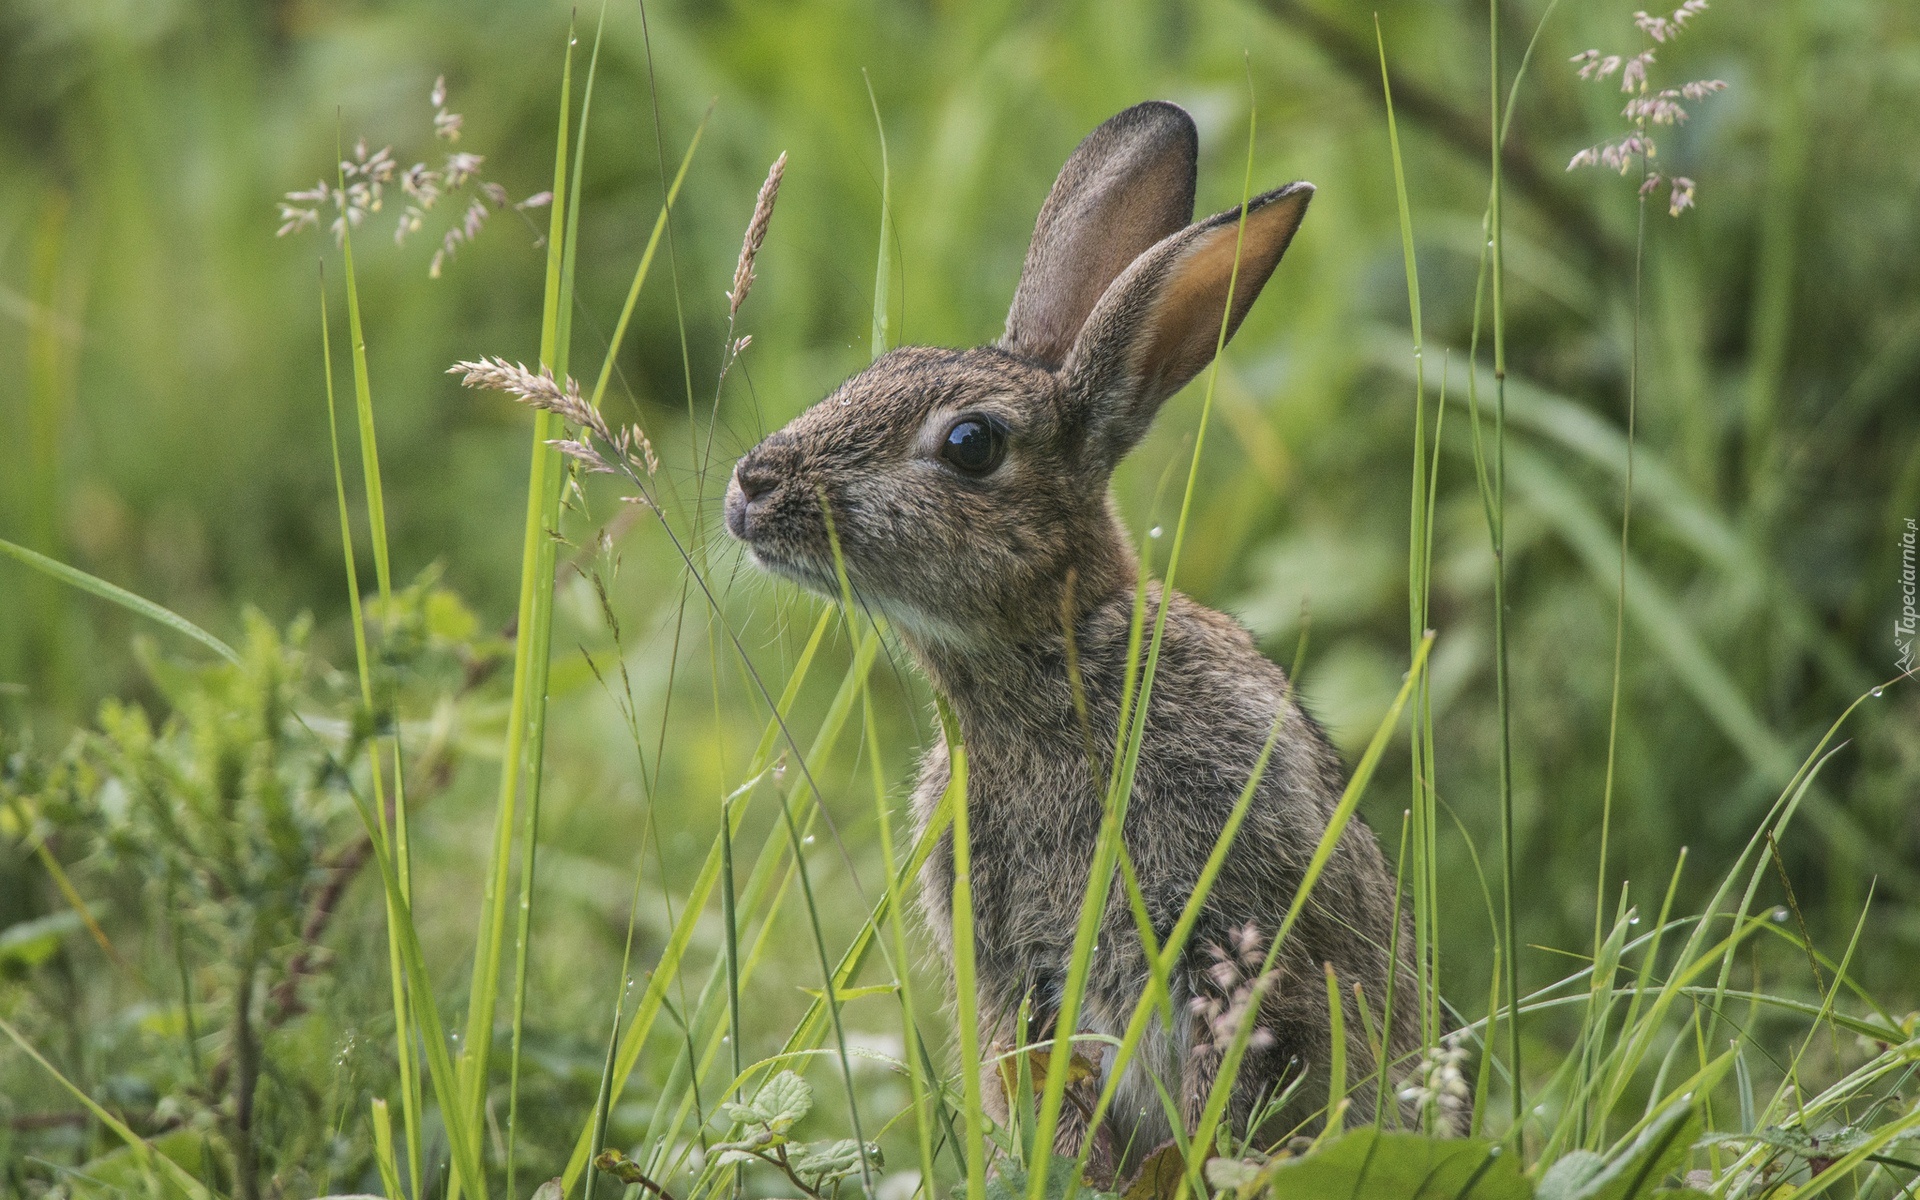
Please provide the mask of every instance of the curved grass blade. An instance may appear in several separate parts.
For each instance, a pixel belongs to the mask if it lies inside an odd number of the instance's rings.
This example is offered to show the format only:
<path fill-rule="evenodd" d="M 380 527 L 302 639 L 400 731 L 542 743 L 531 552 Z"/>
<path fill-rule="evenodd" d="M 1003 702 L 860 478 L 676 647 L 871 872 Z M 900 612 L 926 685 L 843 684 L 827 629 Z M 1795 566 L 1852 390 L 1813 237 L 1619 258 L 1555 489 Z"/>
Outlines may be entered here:
<path fill-rule="evenodd" d="M 44 1069 L 94 1116 L 124 1141 L 147 1170 L 151 1171 L 157 1166 L 163 1169 L 169 1180 L 195 1200 L 215 1200 L 215 1194 L 178 1163 L 155 1150 L 153 1146 L 89 1096 L 56 1068 L 5 1017 L 0 1017 L 0 1032 L 5 1032 L 18 1047 Z"/>
<path fill-rule="evenodd" d="M 109 582 L 8 540 L 0 539 L 0 551 L 25 565 L 81 590 L 110 601 L 200 643 L 236 666 L 241 662 L 238 653 L 225 642 L 174 612 Z"/>

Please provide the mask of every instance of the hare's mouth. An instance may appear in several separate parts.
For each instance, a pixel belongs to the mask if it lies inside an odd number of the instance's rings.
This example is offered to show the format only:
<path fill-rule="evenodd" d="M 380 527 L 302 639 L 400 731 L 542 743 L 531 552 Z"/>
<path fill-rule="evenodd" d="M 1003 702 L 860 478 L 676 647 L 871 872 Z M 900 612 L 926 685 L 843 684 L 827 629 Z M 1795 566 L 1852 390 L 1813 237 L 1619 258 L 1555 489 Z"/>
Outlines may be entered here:
<path fill-rule="evenodd" d="M 817 592 L 831 596 L 839 596 L 839 584 L 832 570 L 801 556 L 789 554 L 768 545 L 747 542 L 747 552 L 753 562 L 763 569 Z"/>

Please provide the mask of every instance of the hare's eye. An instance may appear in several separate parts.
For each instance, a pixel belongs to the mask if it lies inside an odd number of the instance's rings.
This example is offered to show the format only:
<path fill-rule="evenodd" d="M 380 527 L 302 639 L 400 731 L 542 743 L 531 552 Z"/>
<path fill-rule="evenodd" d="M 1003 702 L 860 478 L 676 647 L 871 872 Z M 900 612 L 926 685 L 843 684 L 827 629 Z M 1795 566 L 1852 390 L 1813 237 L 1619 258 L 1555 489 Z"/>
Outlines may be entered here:
<path fill-rule="evenodd" d="M 942 458 L 955 468 L 969 475 L 985 475 L 998 466 L 1004 454 L 1004 434 L 989 421 L 975 417 L 966 417 L 955 422 L 948 430 L 941 451 Z"/>

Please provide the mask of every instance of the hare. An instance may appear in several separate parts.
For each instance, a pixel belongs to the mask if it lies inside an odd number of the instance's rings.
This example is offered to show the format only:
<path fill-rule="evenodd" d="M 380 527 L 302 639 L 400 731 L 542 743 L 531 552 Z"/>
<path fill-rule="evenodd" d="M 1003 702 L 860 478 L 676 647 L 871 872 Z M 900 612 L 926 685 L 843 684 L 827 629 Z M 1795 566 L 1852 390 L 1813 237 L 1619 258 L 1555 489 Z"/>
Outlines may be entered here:
<path fill-rule="evenodd" d="M 1278 188 L 1217 216 L 1193 223 L 1198 132 L 1179 106 L 1150 101 L 1119 113 L 1089 135 L 1069 157 L 1041 210 L 1000 341 L 966 351 L 907 346 L 888 353 L 739 459 L 726 493 L 725 524 L 760 567 L 832 597 L 840 594 L 833 542 L 859 600 L 886 614 L 956 719 L 969 755 L 968 804 L 981 1040 L 999 1052 L 1052 1035 L 1096 843 L 1126 682 L 1139 565 L 1110 494 L 1109 477 L 1167 400 L 1206 366 L 1274 272 L 1314 194 L 1307 182 Z M 1068 1106 L 1057 1149 L 1074 1153 L 1091 1134 L 1107 1172 L 1128 1170 L 1172 1133 L 1163 1089 L 1189 1130 L 1198 1119 L 1235 1016 L 1255 1006 L 1258 1026 L 1230 1097 L 1228 1115 L 1241 1131 L 1280 1137 L 1323 1108 L 1332 1034 L 1323 963 L 1337 972 L 1348 1031 L 1364 1028 L 1352 988 L 1360 985 L 1377 1028 L 1393 974 L 1390 1058 L 1416 1053 L 1419 1043 L 1410 933 L 1394 934 L 1395 885 L 1371 830 L 1351 822 L 1279 954 L 1277 975 L 1251 996 L 1245 972 L 1270 946 L 1343 789 L 1343 769 L 1323 733 L 1299 706 L 1287 679 L 1234 620 L 1151 582 L 1146 589 L 1146 630 L 1166 604 L 1165 628 L 1122 838 L 1158 942 L 1170 933 L 1277 722 L 1278 736 L 1244 822 L 1171 976 L 1174 1028 L 1155 1018 L 1099 1130 L 1085 1129 L 1086 1107 Z M 1116 881 L 1104 912 L 1077 1032 L 1120 1037 L 1150 976 L 1127 889 Z M 921 902 L 933 936 L 950 958 L 951 831 L 925 867 Z M 938 741 L 925 754 L 913 803 L 923 828 L 948 784 L 948 748 Z M 1348 1079 L 1376 1071 L 1363 1036 L 1350 1038 Z M 1112 1064 L 1111 1042 L 1085 1042 L 1100 1085 Z M 1004 1107 L 1003 1076 L 988 1067 L 985 1094 Z M 1372 1112 L 1373 1088 L 1360 1087 L 1355 1108 Z"/>

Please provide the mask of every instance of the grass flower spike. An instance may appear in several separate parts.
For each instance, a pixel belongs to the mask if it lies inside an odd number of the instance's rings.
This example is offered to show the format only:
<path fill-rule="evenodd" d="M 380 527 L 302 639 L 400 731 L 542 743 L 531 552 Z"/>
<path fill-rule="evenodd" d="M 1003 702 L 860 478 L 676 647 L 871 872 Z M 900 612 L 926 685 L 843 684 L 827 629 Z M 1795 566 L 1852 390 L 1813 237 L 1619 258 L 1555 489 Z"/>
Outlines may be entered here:
<path fill-rule="evenodd" d="M 1689 118 L 1682 101 L 1698 101 L 1726 88 L 1726 82 L 1716 79 L 1691 81 L 1678 86 L 1654 90 L 1649 82 L 1648 69 L 1656 60 L 1653 47 L 1631 56 L 1611 55 L 1592 48 L 1571 57 L 1580 80 L 1603 80 L 1619 73 L 1622 91 L 1631 97 L 1620 114 L 1632 125 L 1630 131 L 1615 139 L 1580 150 L 1569 161 L 1567 171 L 1598 165 L 1626 176 L 1638 160 L 1644 175 L 1640 195 L 1649 195 L 1663 182 L 1669 183 L 1669 214 L 1675 217 L 1694 205 L 1694 181 L 1681 176 L 1667 180 L 1649 165 L 1659 155 L 1653 127 L 1679 125 Z M 1635 25 L 1658 44 L 1677 38 L 1690 20 L 1706 10 L 1707 0 L 1688 0 L 1668 16 L 1654 16 L 1642 11 L 1634 14 Z"/>

